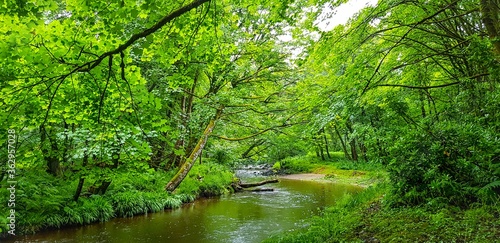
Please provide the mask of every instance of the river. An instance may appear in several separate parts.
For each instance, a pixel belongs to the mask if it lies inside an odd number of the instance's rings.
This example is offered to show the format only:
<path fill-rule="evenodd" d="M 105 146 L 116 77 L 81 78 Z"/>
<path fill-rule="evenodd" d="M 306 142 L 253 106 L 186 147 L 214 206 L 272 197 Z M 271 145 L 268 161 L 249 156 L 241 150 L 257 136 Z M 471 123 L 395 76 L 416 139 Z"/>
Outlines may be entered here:
<path fill-rule="evenodd" d="M 45 231 L 32 235 L 15 238 L 20 242 L 108 242 L 112 243 L 135 242 L 145 243 L 152 242 L 192 243 L 197 242 L 202 243 L 207 242 L 220 243 L 224 242 L 239 243 L 246 243 L 259 242 L 275 234 L 296 228 L 306 226 L 308 219 L 318 214 L 322 208 L 333 205 L 338 198 L 347 193 L 356 193 L 363 189 L 357 186 L 318 182 L 281 179 L 279 183 L 265 185 L 264 188 L 274 188 L 273 192 L 242 192 L 215 198 L 209 198 L 199 199 L 180 208 L 161 212 L 135 216 L 131 218 L 116 218 L 107 222 L 75 227 L 66 227 L 62 229 Z"/>

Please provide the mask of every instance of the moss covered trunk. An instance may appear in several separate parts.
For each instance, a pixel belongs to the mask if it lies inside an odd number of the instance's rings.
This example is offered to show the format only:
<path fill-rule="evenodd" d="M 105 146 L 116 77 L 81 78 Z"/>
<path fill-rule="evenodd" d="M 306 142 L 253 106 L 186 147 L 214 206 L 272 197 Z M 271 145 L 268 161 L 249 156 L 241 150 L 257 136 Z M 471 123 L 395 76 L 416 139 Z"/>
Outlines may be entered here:
<path fill-rule="evenodd" d="M 219 119 L 222 109 L 219 109 L 216 114 L 215 118 L 211 119 L 204 131 L 198 142 L 194 148 L 191 152 L 189 156 L 181 166 L 179 170 L 176 174 L 167 184 L 165 188 L 166 191 L 173 192 L 177 188 L 187 175 L 191 169 L 195 162 L 198 157 L 201 153 L 206 144 L 208 137 L 212 132 L 215 126 L 216 121 Z"/>

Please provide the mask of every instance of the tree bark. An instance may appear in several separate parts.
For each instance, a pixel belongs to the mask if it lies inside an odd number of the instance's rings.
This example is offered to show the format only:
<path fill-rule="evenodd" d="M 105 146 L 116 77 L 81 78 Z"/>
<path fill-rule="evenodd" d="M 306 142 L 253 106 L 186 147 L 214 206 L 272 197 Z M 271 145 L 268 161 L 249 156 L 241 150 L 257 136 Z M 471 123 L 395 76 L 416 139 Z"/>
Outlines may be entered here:
<path fill-rule="evenodd" d="M 219 119 L 223 108 L 219 108 L 217 111 L 216 116 L 212 119 L 210 121 L 203 133 L 201 137 L 189 156 L 182 165 L 179 170 L 173 178 L 166 184 L 165 190 L 169 192 L 173 192 L 180 184 L 185 178 L 194 164 L 196 160 L 205 146 L 209 136 L 212 132 L 215 126 L 216 121 Z"/>
<path fill-rule="evenodd" d="M 480 3 L 481 9 L 482 19 L 494 48 L 494 51 L 496 55 L 496 59 L 500 61 L 500 25 L 499 21 L 500 5 L 500 0 L 481 0 Z"/>

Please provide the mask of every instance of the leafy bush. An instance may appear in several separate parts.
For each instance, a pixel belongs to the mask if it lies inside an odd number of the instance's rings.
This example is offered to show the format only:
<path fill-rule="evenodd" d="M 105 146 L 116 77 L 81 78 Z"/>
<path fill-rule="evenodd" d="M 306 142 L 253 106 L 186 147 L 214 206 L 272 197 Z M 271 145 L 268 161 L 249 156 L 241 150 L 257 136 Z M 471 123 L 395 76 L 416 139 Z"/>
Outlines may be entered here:
<path fill-rule="evenodd" d="M 195 195 L 203 195 L 205 196 L 220 195 L 228 192 L 228 188 L 233 181 L 233 173 L 229 171 L 226 167 L 216 163 L 208 162 L 209 163 L 198 164 L 194 166 L 191 170 L 188 175 L 177 189 L 179 193 Z"/>
<path fill-rule="evenodd" d="M 297 156 L 293 157 L 288 157 L 280 161 L 281 169 L 283 173 L 293 173 L 310 172 L 313 167 L 311 164 L 314 162 L 317 162 L 318 158 L 313 157 L 309 156 Z"/>
<path fill-rule="evenodd" d="M 121 192 L 110 196 L 116 215 L 120 217 L 130 217 L 138 214 L 147 212 L 147 208 L 145 204 L 141 193 L 139 193 L 136 191 L 127 191 L 125 192 Z"/>
<path fill-rule="evenodd" d="M 268 160 L 275 161 L 279 161 L 284 159 L 288 157 L 291 157 L 305 155 L 307 152 L 308 145 L 306 141 L 301 139 L 297 140 L 295 137 L 291 137 L 283 135 L 284 134 L 280 134 L 272 138 L 272 142 L 273 146 L 269 149 L 267 153 L 268 157 Z"/>
<path fill-rule="evenodd" d="M 492 161 L 496 145 L 490 140 L 493 136 L 492 131 L 469 123 L 461 124 L 443 122 L 433 126 L 431 133 L 435 136 L 430 136 L 414 130 L 409 130 L 395 142 L 391 153 L 394 157 L 388 168 L 392 179 L 395 184 L 394 191 L 394 203 L 398 205 L 417 205 L 425 203 L 439 207 L 448 204 L 458 205 L 464 207 L 478 201 L 489 203 L 498 202 L 499 194 L 494 192 L 495 186 L 490 188 L 486 186 L 499 181 L 500 173 L 490 168 L 499 162 Z"/>

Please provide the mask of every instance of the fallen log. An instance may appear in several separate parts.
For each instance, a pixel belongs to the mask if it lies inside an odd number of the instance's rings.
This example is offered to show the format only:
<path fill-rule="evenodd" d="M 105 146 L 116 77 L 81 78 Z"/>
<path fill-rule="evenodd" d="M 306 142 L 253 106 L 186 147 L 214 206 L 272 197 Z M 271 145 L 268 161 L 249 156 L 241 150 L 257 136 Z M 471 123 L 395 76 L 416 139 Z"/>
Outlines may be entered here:
<path fill-rule="evenodd" d="M 232 187 L 235 192 L 248 191 L 258 192 L 263 191 L 273 191 L 273 189 L 267 188 L 262 188 L 248 189 L 244 189 L 263 185 L 271 183 L 276 183 L 280 181 L 277 179 L 270 179 L 272 180 L 267 180 L 255 183 L 241 183 L 241 181 L 236 182 L 232 183 Z"/>
<path fill-rule="evenodd" d="M 270 188 L 255 188 L 253 189 L 244 189 L 243 191 L 258 192 L 274 191 L 274 189 Z"/>
<path fill-rule="evenodd" d="M 272 180 L 267 180 L 255 183 L 239 183 L 239 186 L 243 188 L 247 188 L 259 186 L 271 183 L 276 183 L 280 181 L 277 179 L 270 179 Z"/>

